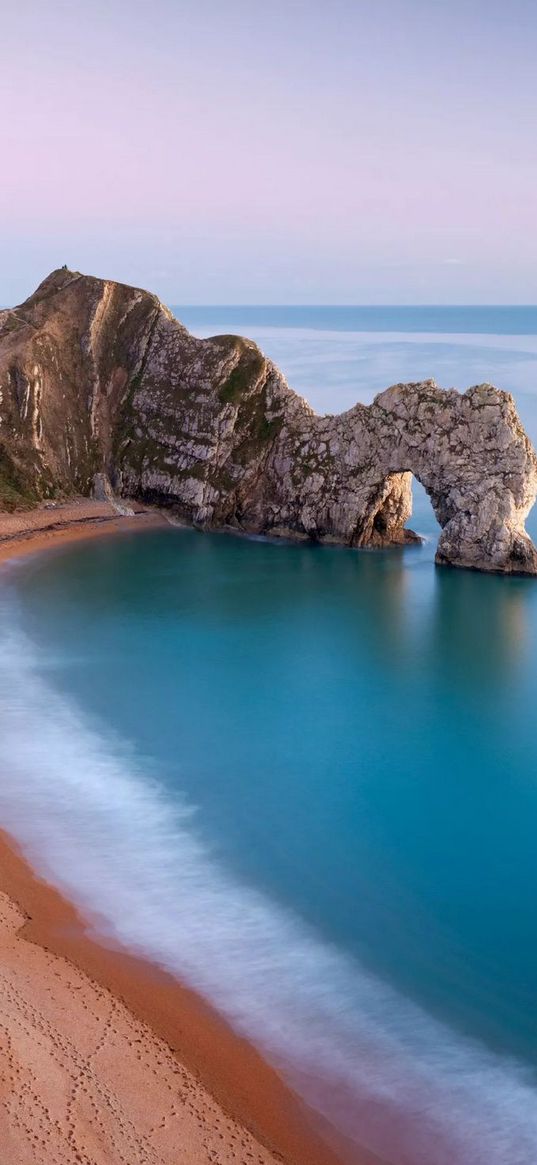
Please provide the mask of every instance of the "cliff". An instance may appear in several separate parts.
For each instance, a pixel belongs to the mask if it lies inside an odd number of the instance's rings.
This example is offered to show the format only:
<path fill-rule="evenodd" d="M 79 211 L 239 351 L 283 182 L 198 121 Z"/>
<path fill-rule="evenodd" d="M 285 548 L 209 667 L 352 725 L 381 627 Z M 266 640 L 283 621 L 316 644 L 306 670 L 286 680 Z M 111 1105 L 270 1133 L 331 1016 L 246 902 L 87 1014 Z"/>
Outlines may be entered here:
<path fill-rule="evenodd" d="M 336 542 L 357 547 L 393 545 L 413 537 L 403 528 L 411 512 L 411 474 L 424 484 L 442 529 L 436 562 L 491 571 L 537 574 L 537 552 L 523 526 L 537 493 L 537 459 L 509 394 L 484 384 L 462 393 L 441 390 L 432 382 L 392 386 L 367 407 L 359 404 L 339 416 L 319 416 L 289 388 L 283 376 L 251 341 L 233 335 L 196 340 L 151 293 L 61 269 L 53 272 L 23 305 L 0 313 L 0 508 L 12 508 L 48 497 L 88 494 L 110 480 L 116 494 L 172 508 L 181 519 L 204 528 L 229 527 L 244 531 Z"/>

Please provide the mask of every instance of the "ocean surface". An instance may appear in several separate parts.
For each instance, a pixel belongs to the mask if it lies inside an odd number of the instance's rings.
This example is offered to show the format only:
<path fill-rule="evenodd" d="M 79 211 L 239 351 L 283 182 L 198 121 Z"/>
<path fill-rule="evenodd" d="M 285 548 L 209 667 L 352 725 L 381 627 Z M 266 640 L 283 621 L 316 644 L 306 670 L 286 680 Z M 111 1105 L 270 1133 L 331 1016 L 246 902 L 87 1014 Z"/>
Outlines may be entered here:
<path fill-rule="evenodd" d="M 417 489 L 412 526 L 427 537 L 423 546 L 377 552 L 273 543 L 171 528 L 72 545 L 5 567 L 0 576 L 0 822 L 16 834 L 37 866 L 100 920 L 100 927 L 172 970 L 204 994 L 285 1073 L 295 1088 L 346 1135 L 370 1147 L 393 1165 L 535 1165 L 537 1155 L 537 582 L 434 568 L 436 522 L 424 490 Z M 176 313 L 198 335 L 235 331 L 251 335 L 320 411 L 339 411 L 397 381 L 433 376 L 446 388 L 489 380 L 514 392 L 526 427 L 537 438 L 537 308 L 180 308 Z M 537 537 L 534 514 L 527 527 Z"/>

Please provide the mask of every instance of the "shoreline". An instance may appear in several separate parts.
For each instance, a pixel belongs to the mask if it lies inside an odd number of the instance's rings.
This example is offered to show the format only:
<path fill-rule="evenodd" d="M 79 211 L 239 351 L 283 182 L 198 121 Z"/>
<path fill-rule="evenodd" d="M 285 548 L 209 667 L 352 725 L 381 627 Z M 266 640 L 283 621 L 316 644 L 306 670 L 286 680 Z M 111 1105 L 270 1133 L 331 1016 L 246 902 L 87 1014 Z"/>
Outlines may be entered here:
<path fill-rule="evenodd" d="M 0 512 L 0 564 L 51 548 L 77 541 L 142 529 L 164 527 L 169 524 L 166 519 L 159 511 L 140 506 L 133 507 L 133 514 L 120 515 L 111 503 L 84 499 L 77 499 L 48 509 L 42 506 L 33 510 L 8 513 Z"/>
<path fill-rule="evenodd" d="M 114 1056 L 109 1051 L 104 1080 L 92 1079 L 97 1102 L 87 1114 L 87 1093 L 76 1085 L 67 1123 L 60 1113 L 55 1122 L 58 1157 L 62 1164 L 115 1165 L 126 1158 L 114 1148 L 118 1131 L 101 1129 L 103 1094 L 108 1095 L 119 1074 L 132 1080 L 120 1103 L 127 1111 L 118 1126 L 131 1128 L 128 1164 L 183 1165 L 239 1165 L 373 1165 L 373 1158 L 350 1145 L 299 1099 L 250 1043 L 235 1033 L 209 1003 L 151 962 L 90 935 L 77 908 L 34 870 L 14 839 L 0 829 L 0 948 L 7 942 L 10 954 L 19 969 L 12 989 L 21 975 L 28 994 L 22 1014 L 39 1013 L 38 1032 L 51 1025 L 40 1009 L 46 992 L 47 1009 L 53 999 L 55 1016 L 68 1014 L 68 1031 L 82 1032 L 71 1058 L 78 1063 L 84 1051 L 89 1011 L 105 1031 L 94 1042 L 101 1060 L 109 1038 L 106 1015 L 115 1011 L 114 1041 L 122 1048 L 113 1069 Z M 110 504 L 83 501 L 20 515 L 0 515 L 0 563 L 81 539 L 168 524 L 158 512 L 141 510 L 133 516 L 119 516 Z M 28 1075 L 33 1076 L 35 1113 L 43 1107 L 48 1084 L 42 1069 L 32 1072 L 32 1053 L 41 1065 L 43 1037 L 34 1036 L 40 1046 L 29 1050 L 20 1081 L 11 1062 L 5 1068 L 0 1048 L 0 1095 L 6 1108 L 4 1076 L 12 1077 L 8 1096 L 28 1089 Z M 20 1116 L 8 1118 L 4 1132 L 14 1165 L 42 1162 L 43 1156 L 28 1156 L 28 1148 L 43 1132 L 43 1120 L 34 1115 L 23 1135 Z M 151 1081 L 152 1107 L 169 1106 L 178 1072 L 183 1078 L 170 1118 L 163 1112 L 161 1125 L 149 1128 L 154 1145 L 148 1142 L 145 1086 Z M 21 1013 L 16 1009 L 1 1018 L 16 1046 Z M 61 1024 L 49 1037 L 52 1046 L 67 1038 Z M 3 531 L 22 517 L 19 530 L 7 535 Z M 136 1041 L 127 1037 L 129 1022 L 137 1027 Z M 28 973 L 38 963 L 40 968 L 32 987 Z M 89 992 L 92 1002 L 81 1009 L 78 1002 Z M 87 1147 L 96 1135 L 98 1142 L 90 1153 Z M 105 1114 L 114 1127 L 108 1100 Z M 141 1058 L 146 1062 L 141 1080 Z"/>
<path fill-rule="evenodd" d="M 132 1050 L 136 1042 L 146 1062 L 139 1086 L 151 1082 L 154 1098 L 168 1104 L 167 1083 L 161 1071 L 163 1052 L 207 1095 L 201 1097 L 201 1108 L 210 1100 L 231 1127 L 226 1138 L 231 1141 L 231 1132 L 253 1140 L 239 1159 L 249 1165 L 250 1160 L 267 1165 L 341 1165 L 342 1158 L 312 1127 L 305 1107 L 248 1042 L 235 1034 L 209 1004 L 170 975 L 148 961 L 89 936 L 76 907 L 33 871 L 13 838 L 0 829 L 0 897 L 6 896 L 20 911 L 15 940 L 19 947 L 27 985 L 25 947 L 36 947 L 40 990 L 53 991 L 55 1008 L 68 1013 L 67 1024 L 71 1033 L 86 1020 L 79 1006 L 80 981 L 73 992 L 72 969 L 97 993 L 91 1004 L 92 1011 L 106 1017 L 111 1005 L 133 1016 L 138 1030 L 132 1045 L 121 1048 L 121 1073 L 128 1076 L 136 1066 Z M 23 1011 L 38 1010 L 38 1029 L 44 1025 L 34 989 L 28 993 Z M 170 1156 L 162 1145 L 158 1162 L 175 1163 L 174 1146 Z M 213 1161 L 211 1155 L 183 1158 L 195 1165 Z M 116 1165 L 108 1146 L 101 1165 Z M 181 1125 L 181 1107 L 175 1098 L 176 1124 Z M 46 1086 L 46 1080 L 36 1074 L 35 1087 Z M 134 1162 L 145 1161 L 140 1144 Z M 116 1029 L 121 1026 L 121 1014 L 116 1017 Z M 221 1138 L 220 1121 L 214 1139 Z M 19 1159 L 15 1154 L 9 1159 L 16 1165 Z M 79 1161 L 75 1154 L 66 1160 Z"/>

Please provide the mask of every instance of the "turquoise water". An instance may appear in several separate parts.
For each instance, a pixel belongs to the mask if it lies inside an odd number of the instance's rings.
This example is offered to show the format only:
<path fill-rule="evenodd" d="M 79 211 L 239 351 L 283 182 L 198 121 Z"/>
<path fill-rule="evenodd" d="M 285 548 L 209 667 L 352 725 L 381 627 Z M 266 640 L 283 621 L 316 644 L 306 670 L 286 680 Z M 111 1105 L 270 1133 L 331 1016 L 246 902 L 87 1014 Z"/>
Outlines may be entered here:
<path fill-rule="evenodd" d="M 51 877 L 102 918 L 102 927 L 178 973 L 209 997 L 339 1129 L 399 1165 L 531 1165 L 537 1160 L 537 742 L 533 718 L 537 677 L 537 583 L 433 568 L 436 523 L 421 491 L 412 524 L 429 538 L 423 546 L 377 553 L 281 544 L 169 528 L 59 549 L 4 571 L 0 610 L 0 755 L 5 778 L 0 794 L 0 815 Z M 354 356 L 339 351 L 337 337 L 311 322 L 306 334 L 290 325 L 262 343 L 267 352 L 287 351 L 289 381 L 299 364 L 335 409 L 356 371 Z M 510 367 L 522 376 L 519 341 L 498 334 L 491 379 L 508 388 Z M 434 351 L 452 366 L 479 359 L 483 339 L 467 332 L 467 343 L 445 333 Z M 378 377 L 374 343 L 355 332 L 351 349 L 363 352 L 363 379 Z M 521 393 L 529 426 L 536 418 L 530 352 Z M 416 368 L 431 357 L 421 326 L 406 342 Z M 377 356 L 384 363 L 395 360 L 390 331 L 380 335 Z M 338 350 L 338 375 L 329 376 L 331 350 Z M 325 344 L 326 361 L 319 366 L 315 353 Z"/>

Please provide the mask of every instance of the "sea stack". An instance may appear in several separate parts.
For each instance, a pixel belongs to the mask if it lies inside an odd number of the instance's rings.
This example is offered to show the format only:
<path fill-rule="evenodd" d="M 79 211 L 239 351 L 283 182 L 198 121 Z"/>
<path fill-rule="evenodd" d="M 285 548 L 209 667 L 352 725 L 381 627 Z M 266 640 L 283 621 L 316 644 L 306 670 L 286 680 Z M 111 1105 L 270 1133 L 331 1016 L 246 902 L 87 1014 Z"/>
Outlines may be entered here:
<path fill-rule="evenodd" d="M 42 499 L 92 493 L 106 481 L 117 496 L 132 498 L 172 510 L 181 520 L 206 529 L 222 528 L 360 547 L 389 547 L 415 538 L 404 526 L 411 513 L 411 474 L 425 486 L 441 528 L 436 563 L 504 573 L 537 575 L 537 552 L 523 525 L 537 494 L 537 458 L 518 416 L 512 395 L 484 383 L 462 393 L 438 388 L 433 381 L 396 385 L 379 394 L 370 406 L 359 405 L 338 416 L 318 416 L 253 342 L 230 334 L 203 340 L 195 339 L 151 293 L 63 269 L 53 272 L 23 305 L 0 313 L 0 509 L 31 505 Z"/>

